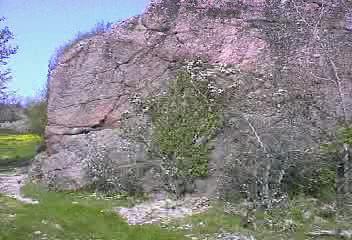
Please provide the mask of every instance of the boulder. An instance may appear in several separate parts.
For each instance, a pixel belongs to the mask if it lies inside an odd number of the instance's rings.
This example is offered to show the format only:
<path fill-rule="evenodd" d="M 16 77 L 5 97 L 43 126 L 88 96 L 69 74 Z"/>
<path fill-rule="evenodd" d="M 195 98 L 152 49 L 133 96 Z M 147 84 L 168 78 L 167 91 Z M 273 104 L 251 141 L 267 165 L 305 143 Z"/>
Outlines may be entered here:
<path fill-rule="evenodd" d="M 150 156 L 149 147 L 152 128 L 147 117 L 136 110 L 136 103 L 145 102 L 150 98 L 163 94 L 180 69 L 190 69 L 210 80 L 223 92 L 230 92 L 222 109 L 223 123 L 211 140 L 198 135 L 195 144 L 210 144 L 212 148 L 209 165 L 209 178 L 197 179 L 194 192 L 212 194 L 219 192 L 225 195 L 233 191 L 240 192 L 242 177 L 250 176 L 251 166 L 254 159 L 264 159 L 263 145 L 279 159 L 304 159 L 307 152 L 317 146 L 320 139 L 326 135 L 322 130 L 335 127 L 338 119 L 343 115 L 348 119 L 352 112 L 352 82 L 347 80 L 350 73 L 352 46 L 348 43 L 351 38 L 351 14 L 341 10 L 342 6 L 326 1 L 325 7 L 329 9 L 319 20 L 321 5 L 310 1 L 218 0 L 198 0 L 194 1 L 176 0 L 152 1 L 144 13 L 114 25 L 109 31 L 78 41 L 65 49 L 54 69 L 50 73 L 49 90 L 46 158 L 40 161 L 40 169 L 43 182 L 52 184 L 61 189 L 75 189 L 87 186 L 93 181 L 87 163 L 107 159 L 122 168 L 139 164 L 138 176 L 151 184 L 146 191 L 154 191 L 162 188 L 164 180 L 150 169 L 160 169 L 160 160 Z M 274 179 L 282 179 L 281 172 L 273 165 Z M 339 43 L 328 48 L 318 42 L 327 40 L 331 43 Z M 328 59 L 333 59 L 338 72 L 334 72 Z M 340 89 L 333 83 L 340 79 Z M 313 32 L 312 25 L 317 27 Z M 303 20 L 309 21 L 307 26 Z"/>

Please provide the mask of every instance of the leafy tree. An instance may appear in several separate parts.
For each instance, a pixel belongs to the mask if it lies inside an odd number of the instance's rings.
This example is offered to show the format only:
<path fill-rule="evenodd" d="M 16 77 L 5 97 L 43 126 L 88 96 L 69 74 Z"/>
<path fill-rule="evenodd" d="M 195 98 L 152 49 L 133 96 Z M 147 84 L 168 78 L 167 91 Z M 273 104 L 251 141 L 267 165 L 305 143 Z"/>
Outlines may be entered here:
<path fill-rule="evenodd" d="M 14 39 L 13 33 L 11 32 L 7 26 L 6 26 L 0 29 L 0 100 L 4 100 L 6 96 L 7 83 L 11 78 L 9 69 L 5 67 L 8 63 L 8 58 L 9 60 L 10 56 L 16 53 L 18 48 L 12 46 L 8 43 L 13 39 Z M 4 18 L 0 18 L 0 24 L 5 20 Z"/>
<path fill-rule="evenodd" d="M 26 116 L 27 114 L 29 120 L 30 130 L 32 132 L 40 135 L 44 135 L 46 126 L 47 124 L 47 88 L 44 88 L 36 98 L 28 103 L 26 109 Z"/>

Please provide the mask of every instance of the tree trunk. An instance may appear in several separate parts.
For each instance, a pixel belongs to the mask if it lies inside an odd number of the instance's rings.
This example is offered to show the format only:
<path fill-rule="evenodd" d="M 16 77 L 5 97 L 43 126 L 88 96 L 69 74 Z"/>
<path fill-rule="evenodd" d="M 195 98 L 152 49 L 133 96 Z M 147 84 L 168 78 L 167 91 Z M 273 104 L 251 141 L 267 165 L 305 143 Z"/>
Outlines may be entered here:
<path fill-rule="evenodd" d="M 264 171 L 263 178 L 263 203 L 267 210 L 268 209 L 272 209 L 272 199 L 270 187 L 270 176 L 272 163 L 272 159 L 270 155 L 268 154 L 266 154 L 265 160 L 266 158 Z"/>
<path fill-rule="evenodd" d="M 252 175 L 251 177 L 252 179 L 249 186 L 248 193 L 249 195 L 248 200 L 249 204 L 246 215 L 246 225 L 250 225 L 255 231 L 256 229 L 256 215 L 258 199 L 258 174 L 257 172 L 258 168 L 257 159 L 258 153 L 254 160 L 253 159 L 252 170 Z"/>
<path fill-rule="evenodd" d="M 336 173 L 336 213 L 337 231 L 340 231 L 345 217 L 345 203 L 346 185 L 347 187 L 346 180 L 346 163 L 348 162 L 349 156 L 349 146 L 346 144 L 344 144 L 341 158 L 338 159 Z"/>

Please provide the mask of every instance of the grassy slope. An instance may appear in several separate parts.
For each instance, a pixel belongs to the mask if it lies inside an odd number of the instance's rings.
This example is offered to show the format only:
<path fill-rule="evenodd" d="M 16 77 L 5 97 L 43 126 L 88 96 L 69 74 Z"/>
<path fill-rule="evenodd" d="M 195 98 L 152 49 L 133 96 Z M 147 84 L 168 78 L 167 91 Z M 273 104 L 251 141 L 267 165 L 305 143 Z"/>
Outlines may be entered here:
<path fill-rule="evenodd" d="M 319 203 L 312 205 L 304 199 L 298 200 L 288 208 L 273 213 L 265 219 L 272 218 L 274 227 L 258 224 L 256 231 L 241 227 L 241 217 L 225 213 L 221 205 L 215 205 L 209 212 L 178 220 L 167 226 L 169 230 L 163 229 L 156 225 L 138 226 L 128 226 L 125 221 L 112 212 L 113 207 L 130 205 L 128 198 L 112 197 L 101 197 L 87 193 L 80 193 L 76 192 L 68 193 L 49 192 L 37 185 L 27 185 L 24 190 L 25 194 L 39 200 L 40 205 L 23 205 L 13 200 L 0 196 L 0 240 L 62 239 L 73 240 L 103 239 L 110 240 L 114 239 L 123 240 L 162 240 L 185 239 L 184 235 L 191 234 L 199 239 L 206 239 L 206 236 L 222 232 L 239 232 L 245 235 L 255 235 L 256 239 L 265 240 L 293 239 L 298 240 L 310 239 L 304 233 L 314 229 L 334 229 L 334 219 L 324 218 L 324 224 L 314 223 L 314 216 L 319 216 Z M 282 230 L 282 223 L 288 219 L 292 219 L 297 228 L 290 230 Z M 313 215 L 305 221 L 302 217 L 305 211 L 310 211 Z M 185 225 L 192 225 L 192 230 L 174 230 Z M 265 216 L 259 213 L 258 213 L 258 221 Z M 335 238 L 318 238 L 324 240 Z"/>
<path fill-rule="evenodd" d="M 25 164 L 36 155 L 36 146 L 42 141 L 40 137 L 36 135 L 30 134 L 0 134 L 0 168 L 19 166 L 21 166 Z"/>
<path fill-rule="evenodd" d="M 66 193 L 48 192 L 37 186 L 26 186 L 24 192 L 40 201 L 40 205 L 23 205 L 4 197 L 0 197 L 0 240 L 15 240 L 45 239 L 86 240 L 90 239 L 123 240 L 136 240 L 140 239 L 147 240 L 181 240 L 185 238 L 179 233 L 163 230 L 157 226 L 128 226 L 126 222 L 111 211 L 114 206 L 119 206 L 128 204 L 126 200 L 112 199 L 98 199 L 87 194 L 81 193 Z M 14 213 L 17 216 L 13 217 Z"/>
<path fill-rule="evenodd" d="M 225 213 L 222 205 L 216 205 L 206 213 L 195 215 L 191 217 L 174 222 L 171 228 L 177 229 L 181 226 L 188 225 L 192 225 L 192 229 L 187 232 L 201 239 L 205 239 L 207 235 L 210 235 L 223 232 L 231 232 L 254 236 L 259 240 L 285 240 L 289 239 L 300 240 L 312 239 L 307 236 L 306 233 L 318 229 L 331 230 L 336 228 L 334 217 L 323 217 L 320 211 L 321 203 L 317 202 L 313 204 L 306 199 L 302 198 L 297 199 L 292 201 L 288 208 L 275 211 L 268 215 L 261 212 L 257 212 L 257 227 L 255 231 L 253 229 L 243 228 L 240 217 L 236 215 Z M 310 212 L 311 216 L 306 220 L 303 216 L 305 212 Z M 335 239 L 337 238 L 325 237 L 320 237 L 319 240 L 328 240 Z M 352 229 L 352 223 L 346 223 L 346 229 Z M 270 218 L 272 222 L 272 226 L 263 223 L 268 221 Z M 286 221 L 292 221 L 294 224 L 285 224 Z M 321 222 L 318 222 L 314 219 L 321 219 Z M 289 226 L 287 225 L 294 226 L 293 228 L 286 228 Z"/>

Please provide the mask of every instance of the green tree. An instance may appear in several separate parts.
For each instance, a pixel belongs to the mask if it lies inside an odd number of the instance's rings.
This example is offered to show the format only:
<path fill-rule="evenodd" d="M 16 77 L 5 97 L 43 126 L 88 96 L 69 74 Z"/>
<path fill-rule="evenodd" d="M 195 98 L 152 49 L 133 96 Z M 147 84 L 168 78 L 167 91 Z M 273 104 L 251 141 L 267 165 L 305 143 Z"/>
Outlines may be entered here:
<path fill-rule="evenodd" d="M 7 26 L 0 28 L 0 100 L 4 100 L 6 96 L 7 84 L 7 83 L 11 78 L 10 71 L 6 66 L 8 63 L 9 58 L 14 54 L 16 53 L 18 48 L 10 45 L 10 41 L 14 39 L 13 33 L 11 32 Z M 3 21 L 4 23 L 5 18 L 1 17 L 0 18 L 0 23 L 1 25 Z"/>
<path fill-rule="evenodd" d="M 26 116 L 27 114 L 29 120 L 30 130 L 31 132 L 36 133 L 43 136 L 45 132 L 45 130 L 47 123 L 47 88 L 44 88 L 39 95 L 33 100 L 28 103 L 26 109 Z"/>

